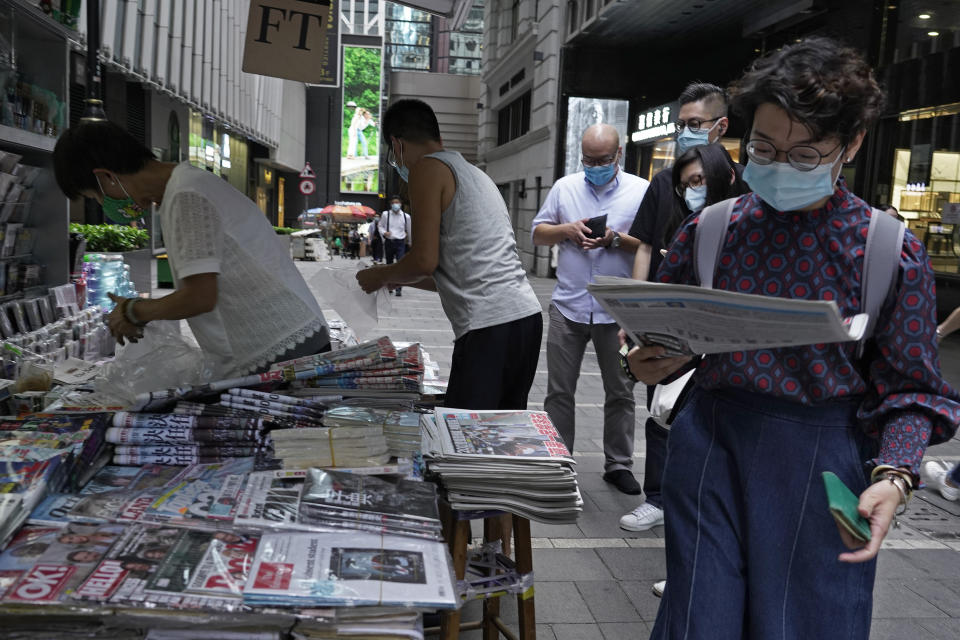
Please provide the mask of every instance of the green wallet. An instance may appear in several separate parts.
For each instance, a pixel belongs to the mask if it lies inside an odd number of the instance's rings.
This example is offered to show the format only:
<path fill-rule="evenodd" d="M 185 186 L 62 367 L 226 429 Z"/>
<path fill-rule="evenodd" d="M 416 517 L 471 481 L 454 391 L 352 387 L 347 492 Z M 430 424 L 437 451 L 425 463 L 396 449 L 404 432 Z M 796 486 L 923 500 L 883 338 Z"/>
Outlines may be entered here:
<path fill-rule="evenodd" d="M 833 473 L 828 471 L 822 473 L 830 511 L 837 522 L 842 527 L 853 537 L 862 542 L 869 542 L 871 538 L 870 522 L 858 512 L 859 498 Z"/>

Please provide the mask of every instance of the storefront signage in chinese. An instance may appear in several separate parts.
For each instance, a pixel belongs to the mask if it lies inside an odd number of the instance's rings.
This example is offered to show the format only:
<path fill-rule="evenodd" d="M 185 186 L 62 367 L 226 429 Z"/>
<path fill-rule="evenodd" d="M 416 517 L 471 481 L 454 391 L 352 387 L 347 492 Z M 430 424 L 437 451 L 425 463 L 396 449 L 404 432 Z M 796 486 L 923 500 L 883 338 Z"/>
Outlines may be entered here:
<path fill-rule="evenodd" d="M 636 129 L 631 135 L 631 141 L 637 143 L 672 136 L 675 131 L 675 124 L 678 108 L 676 102 L 643 112 L 638 116 Z"/>

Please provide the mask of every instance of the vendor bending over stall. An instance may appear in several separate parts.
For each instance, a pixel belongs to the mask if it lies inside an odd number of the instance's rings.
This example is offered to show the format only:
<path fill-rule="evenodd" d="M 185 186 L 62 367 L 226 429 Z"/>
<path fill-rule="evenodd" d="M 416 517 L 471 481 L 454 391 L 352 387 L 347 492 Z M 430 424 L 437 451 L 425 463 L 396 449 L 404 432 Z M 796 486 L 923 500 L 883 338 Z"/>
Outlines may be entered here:
<path fill-rule="evenodd" d="M 144 325 L 155 320 L 187 320 L 204 354 L 212 361 L 217 377 L 224 378 L 262 370 L 274 362 L 329 350 L 329 333 L 319 305 L 268 221 L 256 204 L 217 175 L 184 163 L 158 162 L 147 148 L 120 127 L 108 122 L 83 123 L 64 132 L 54 150 L 54 167 L 58 185 L 69 198 L 88 197 L 100 202 L 108 219 L 121 225 L 137 221 L 156 203 L 169 262 L 177 291 L 159 299 L 125 299 L 110 295 L 117 305 L 109 317 L 110 331 L 121 342 L 141 338 Z"/>

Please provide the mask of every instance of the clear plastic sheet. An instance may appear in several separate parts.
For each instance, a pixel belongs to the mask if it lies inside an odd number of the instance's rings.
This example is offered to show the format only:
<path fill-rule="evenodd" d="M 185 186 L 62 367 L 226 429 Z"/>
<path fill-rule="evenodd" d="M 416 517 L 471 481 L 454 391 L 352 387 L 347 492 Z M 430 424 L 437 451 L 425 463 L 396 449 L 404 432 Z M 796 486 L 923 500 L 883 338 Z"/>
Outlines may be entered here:
<path fill-rule="evenodd" d="M 96 391 L 125 401 L 132 404 L 138 395 L 159 389 L 205 384 L 213 379 L 213 368 L 200 349 L 182 336 L 179 330 L 179 321 L 156 321 L 144 327 L 144 336 L 137 343 L 130 343 L 119 349 L 115 359 L 104 366 L 94 385 Z"/>
<path fill-rule="evenodd" d="M 534 587 L 534 573 L 521 574 L 518 572 L 514 561 L 502 553 L 501 541 L 494 541 L 468 551 L 465 579 L 458 581 L 457 586 L 463 602 L 477 599 L 481 600 L 511 594 L 521 594 Z"/>
<path fill-rule="evenodd" d="M 389 314 L 392 307 L 387 289 L 382 289 L 372 294 L 365 293 L 360 287 L 356 279 L 357 271 L 374 266 L 368 263 L 361 262 L 356 265 L 342 266 L 324 266 L 311 280 L 311 284 L 329 306 L 336 310 L 349 327 L 353 330 L 361 341 L 378 337 L 381 333 L 378 327 L 379 316 Z"/>

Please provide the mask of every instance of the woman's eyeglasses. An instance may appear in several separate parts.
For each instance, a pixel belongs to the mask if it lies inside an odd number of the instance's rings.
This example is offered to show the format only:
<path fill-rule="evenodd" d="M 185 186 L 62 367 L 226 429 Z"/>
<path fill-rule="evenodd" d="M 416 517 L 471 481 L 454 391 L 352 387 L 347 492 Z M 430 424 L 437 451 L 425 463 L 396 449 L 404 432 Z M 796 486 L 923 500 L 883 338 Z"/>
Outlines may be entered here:
<path fill-rule="evenodd" d="M 767 141 L 761 140 L 750 140 L 746 147 L 748 158 L 753 162 L 759 165 L 768 165 L 774 162 L 779 153 L 784 153 L 789 164 L 794 168 L 800 171 L 811 171 L 821 164 L 823 159 L 833 154 L 841 145 L 839 144 L 826 154 L 822 154 L 818 149 L 808 145 L 797 145 L 785 151 L 779 149 Z"/>

